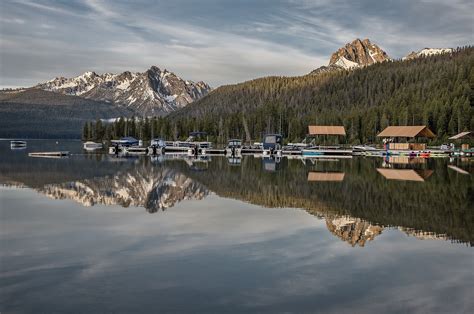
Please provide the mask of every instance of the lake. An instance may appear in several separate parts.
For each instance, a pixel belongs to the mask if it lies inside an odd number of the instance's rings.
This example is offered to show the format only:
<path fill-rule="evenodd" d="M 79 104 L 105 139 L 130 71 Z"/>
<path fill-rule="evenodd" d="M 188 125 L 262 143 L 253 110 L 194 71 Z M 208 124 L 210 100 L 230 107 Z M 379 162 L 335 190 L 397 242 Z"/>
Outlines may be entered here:
<path fill-rule="evenodd" d="M 0 241 L 1 245 L 0 288 L 0 313 L 93 312 L 194 312 L 250 312 L 401 313 L 473 313 L 474 307 L 474 159 L 419 159 L 354 157 L 350 159 L 264 159 L 251 156 L 236 160 L 223 157 L 191 158 L 177 156 L 121 158 L 101 153 L 83 153 L 81 141 L 62 141 L 30 140 L 26 150 L 10 150 L 9 141 L 0 141 Z M 28 157 L 28 151 L 70 150 L 70 158 L 54 159 Z"/>

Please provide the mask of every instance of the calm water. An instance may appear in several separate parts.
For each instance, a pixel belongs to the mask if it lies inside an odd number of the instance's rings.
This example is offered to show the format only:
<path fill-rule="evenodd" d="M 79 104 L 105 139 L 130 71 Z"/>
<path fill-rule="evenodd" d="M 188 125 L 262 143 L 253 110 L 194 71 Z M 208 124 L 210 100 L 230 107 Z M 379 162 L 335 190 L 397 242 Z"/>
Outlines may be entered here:
<path fill-rule="evenodd" d="M 303 312 L 364 313 L 371 312 L 468 313 L 474 311 L 474 199 L 474 160 L 450 159 L 415 160 L 370 158 L 358 158 L 335 160 L 273 160 L 248 157 L 241 160 L 230 160 L 220 157 L 198 160 L 182 158 L 116 158 L 101 154 L 83 154 L 79 141 L 29 141 L 27 150 L 11 151 L 8 142 L 0 140 L 0 240 L 1 250 L 0 279 L 0 313 L 45 312 Z M 74 154 L 66 159 L 29 158 L 28 151 L 69 150 Z"/>

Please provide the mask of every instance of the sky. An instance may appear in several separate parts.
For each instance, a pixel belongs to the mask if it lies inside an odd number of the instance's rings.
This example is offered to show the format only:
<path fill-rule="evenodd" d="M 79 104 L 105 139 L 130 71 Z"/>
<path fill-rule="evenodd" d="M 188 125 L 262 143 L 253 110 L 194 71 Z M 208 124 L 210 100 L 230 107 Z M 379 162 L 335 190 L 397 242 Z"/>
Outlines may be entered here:
<path fill-rule="evenodd" d="M 331 54 L 345 44 L 357 38 L 368 38 L 385 50 L 391 58 L 400 58 L 412 51 L 428 47 L 440 48 L 470 45 L 474 44 L 474 0 L 402 0 L 398 1 L 362 0 L 271 0 L 160 0 L 156 1 L 88 0 L 79 1 L 21 0 L 16 1 L 2 0 L 0 6 L 0 88 L 31 86 L 58 76 L 73 77 L 88 71 L 116 73 L 126 71 L 143 72 L 153 65 L 172 71 L 184 79 L 207 82 L 213 87 L 270 75 L 303 75 L 320 66 L 327 64 Z"/>

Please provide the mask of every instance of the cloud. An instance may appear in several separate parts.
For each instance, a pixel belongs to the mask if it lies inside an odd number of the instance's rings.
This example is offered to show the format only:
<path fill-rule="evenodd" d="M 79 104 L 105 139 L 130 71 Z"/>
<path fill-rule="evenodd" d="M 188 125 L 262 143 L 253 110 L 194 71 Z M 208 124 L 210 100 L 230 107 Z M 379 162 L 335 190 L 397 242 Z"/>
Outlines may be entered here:
<path fill-rule="evenodd" d="M 273 1 L 271 5 L 264 1 L 220 1 L 203 0 L 199 2 L 181 0 L 169 2 L 131 1 L 99 1 L 93 0 L 60 2 L 27 0 L 19 2 L 2 2 L 0 15 L 1 49 L 0 53 L 1 77 L 0 85 L 17 86 L 31 85 L 60 75 L 73 76 L 88 70 L 99 72 L 143 71 L 153 65 L 173 71 L 185 79 L 203 80 L 214 86 L 238 82 L 268 75 L 302 75 L 327 62 L 331 53 L 344 44 L 358 37 L 367 37 L 387 51 L 390 56 L 399 58 L 411 51 L 427 47 L 453 47 L 472 43 L 472 19 L 470 15 L 474 10 L 472 2 L 460 0 L 450 1 L 429 0 L 389 2 L 370 0 L 357 1 Z"/>

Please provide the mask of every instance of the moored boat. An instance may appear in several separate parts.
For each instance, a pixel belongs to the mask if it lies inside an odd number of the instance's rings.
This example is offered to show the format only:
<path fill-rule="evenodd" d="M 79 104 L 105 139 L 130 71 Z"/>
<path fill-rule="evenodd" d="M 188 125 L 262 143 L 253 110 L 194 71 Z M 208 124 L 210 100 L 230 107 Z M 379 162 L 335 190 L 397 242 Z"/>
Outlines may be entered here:
<path fill-rule="evenodd" d="M 83 144 L 83 148 L 86 150 L 95 150 L 100 149 L 104 146 L 103 145 L 102 143 L 97 143 L 92 141 L 88 141 Z"/>
<path fill-rule="evenodd" d="M 241 156 L 242 150 L 242 141 L 239 139 L 232 139 L 228 141 L 225 151 L 226 155 L 233 156 Z"/>
<path fill-rule="evenodd" d="M 27 144 L 27 142 L 26 141 L 18 140 L 13 140 L 11 141 L 10 142 L 11 148 L 14 149 L 26 148 Z"/>

